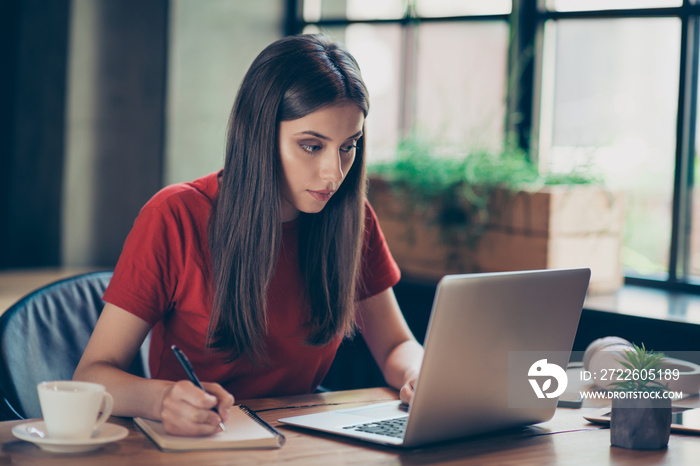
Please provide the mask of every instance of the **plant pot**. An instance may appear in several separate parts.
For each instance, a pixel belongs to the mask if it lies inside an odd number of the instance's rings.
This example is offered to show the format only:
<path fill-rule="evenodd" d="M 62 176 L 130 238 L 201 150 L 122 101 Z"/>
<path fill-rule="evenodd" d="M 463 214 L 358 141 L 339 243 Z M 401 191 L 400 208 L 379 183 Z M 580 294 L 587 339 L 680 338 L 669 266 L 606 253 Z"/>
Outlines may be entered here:
<path fill-rule="evenodd" d="M 369 197 L 394 258 L 406 276 L 436 282 L 445 274 L 508 271 L 551 268 L 589 267 L 592 271 L 589 293 L 606 293 L 616 291 L 623 284 L 621 259 L 622 235 L 624 220 L 624 200 L 621 193 L 610 193 L 601 187 L 581 185 L 545 187 L 536 192 L 495 190 L 488 200 L 488 218 L 466 219 L 463 226 L 451 224 L 446 228 L 440 203 L 417 206 L 408 192 L 403 192 L 389 181 L 376 177 L 370 179 Z M 468 231 L 478 230 L 478 235 L 469 234 Z M 469 204 L 465 197 L 460 203 Z"/>
<path fill-rule="evenodd" d="M 671 399 L 622 399 L 614 398 L 612 404 L 611 423 L 610 427 L 611 435 L 611 445 L 623 448 L 649 450 L 666 448 L 669 440 L 672 410 L 671 409 Z"/>

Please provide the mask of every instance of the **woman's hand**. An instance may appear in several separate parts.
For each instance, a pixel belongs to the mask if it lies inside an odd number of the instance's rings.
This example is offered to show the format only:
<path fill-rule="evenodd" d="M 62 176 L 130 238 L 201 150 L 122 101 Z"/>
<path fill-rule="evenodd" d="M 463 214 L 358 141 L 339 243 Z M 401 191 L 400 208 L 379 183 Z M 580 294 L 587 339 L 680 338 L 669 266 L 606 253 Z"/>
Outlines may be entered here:
<path fill-rule="evenodd" d="M 214 383 L 202 383 L 206 393 L 189 381 L 183 380 L 175 383 L 167 390 L 161 406 L 161 418 L 164 429 L 169 434 L 185 436 L 204 436 L 214 434 L 221 430 L 219 422 L 229 420 L 229 411 L 234 402 L 234 397 L 218 384 Z M 213 411 L 216 406 L 219 414 Z"/>
<path fill-rule="evenodd" d="M 412 376 L 402 387 L 399 394 L 399 397 L 402 402 L 410 406 L 415 390 L 415 385 L 417 378 L 416 376 Z"/>

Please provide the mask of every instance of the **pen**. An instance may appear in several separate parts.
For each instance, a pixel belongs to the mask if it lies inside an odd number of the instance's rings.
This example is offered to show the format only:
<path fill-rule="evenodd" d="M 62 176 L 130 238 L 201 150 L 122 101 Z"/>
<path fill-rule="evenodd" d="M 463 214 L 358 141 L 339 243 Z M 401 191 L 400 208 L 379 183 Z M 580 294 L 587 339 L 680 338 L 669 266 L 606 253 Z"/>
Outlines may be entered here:
<path fill-rule="evenodd" d="M 206 391 L 195 373 L 187 357 L 174 343 L 171 347 L 178 361 L 186 373 L 189 379 L 192 383 L 203 391 L 207 392 Z M 228 430 L 222 420 L 219 425 L 224 432 Z M 219 414 L 218 410 L 215 406 L 212 410 L 218 414 Z"/>

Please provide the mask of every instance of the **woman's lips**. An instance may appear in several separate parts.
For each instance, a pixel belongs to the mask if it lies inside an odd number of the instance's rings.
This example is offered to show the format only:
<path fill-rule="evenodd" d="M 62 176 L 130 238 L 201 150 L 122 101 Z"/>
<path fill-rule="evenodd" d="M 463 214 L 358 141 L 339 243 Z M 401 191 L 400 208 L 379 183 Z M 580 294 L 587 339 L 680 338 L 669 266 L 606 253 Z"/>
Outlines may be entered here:
<path fill-rule="evenodd" d="M 316 200 L 321 202 L 325 202 L 328 201 L 334 192 L 335 191 L 327 190 L 315 191 L 307 190 L 308 193 Z"/>

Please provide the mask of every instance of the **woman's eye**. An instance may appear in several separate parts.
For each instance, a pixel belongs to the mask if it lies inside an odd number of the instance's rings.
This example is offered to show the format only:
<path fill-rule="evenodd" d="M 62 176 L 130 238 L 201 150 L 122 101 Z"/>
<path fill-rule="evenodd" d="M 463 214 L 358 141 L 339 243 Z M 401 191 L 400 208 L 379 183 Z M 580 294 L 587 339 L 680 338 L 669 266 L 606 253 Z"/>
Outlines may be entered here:
<path fill-rule="evenodd" d="M 322 149 L 320 145 L 306 144 L 300 144 L 301 148 L 307 152 L 312 153 L 316 152 Z"/>
<path fill-rule="evenodd" d="M 340 150 L 347 153 L 351 152 L 352 150 L 357 148 L 358 147 L 354 144 L 352 144 L 345 146 L 341 147 L 341 149 Z"/>

